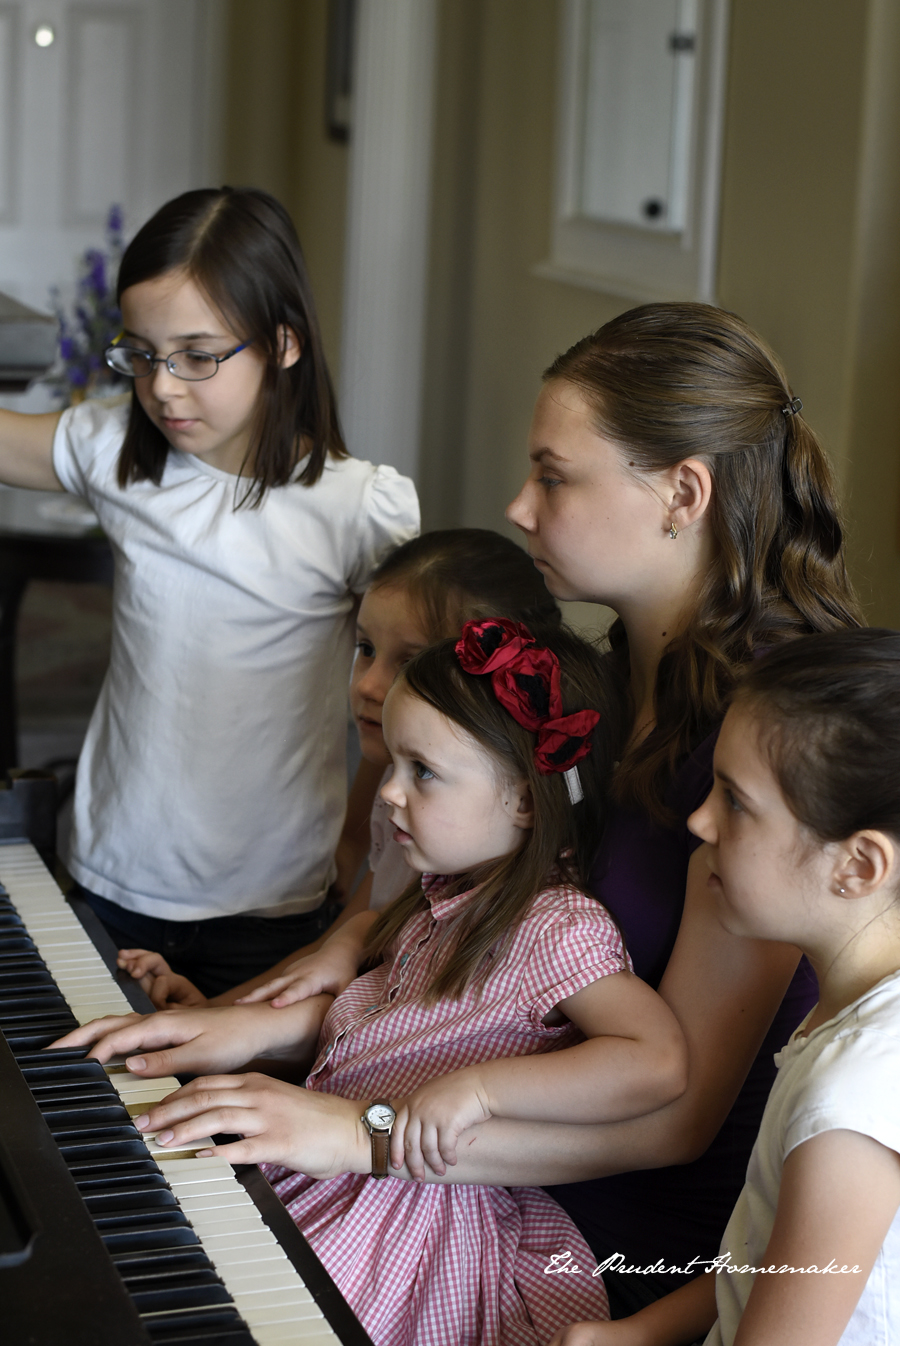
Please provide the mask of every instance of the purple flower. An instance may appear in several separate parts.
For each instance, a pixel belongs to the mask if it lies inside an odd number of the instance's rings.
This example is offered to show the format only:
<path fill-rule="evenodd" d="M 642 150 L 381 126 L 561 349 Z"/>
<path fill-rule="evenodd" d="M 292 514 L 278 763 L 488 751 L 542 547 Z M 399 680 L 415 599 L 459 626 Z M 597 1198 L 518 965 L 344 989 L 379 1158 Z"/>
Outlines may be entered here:
<path fill-rule="evenodd" d="M 85 254 L 85 261 L 87 265 L 87 272 L 86 279 L 88 287 L 100 298 L 106 294 L 106 259 L 103 253 L 95 249 L 88 249 Z"/>

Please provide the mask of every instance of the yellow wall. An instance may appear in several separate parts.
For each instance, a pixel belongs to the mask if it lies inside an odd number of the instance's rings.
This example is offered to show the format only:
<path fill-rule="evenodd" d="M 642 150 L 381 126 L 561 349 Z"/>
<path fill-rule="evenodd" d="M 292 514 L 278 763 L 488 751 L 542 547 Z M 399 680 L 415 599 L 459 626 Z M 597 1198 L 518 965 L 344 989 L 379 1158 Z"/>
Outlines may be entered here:
<path fill-rule="evenodd" d="M 327 0 L 228 0 L 228 28 L 225 85 L 224 179 L 234 185 L 262 187 L 275 195 L 289 208 L 300 235 L 316 300 L 327 356 L 336 381 L 339 370 L 347 147 L 328 138 L 325 129 L 325 91 Z"/>

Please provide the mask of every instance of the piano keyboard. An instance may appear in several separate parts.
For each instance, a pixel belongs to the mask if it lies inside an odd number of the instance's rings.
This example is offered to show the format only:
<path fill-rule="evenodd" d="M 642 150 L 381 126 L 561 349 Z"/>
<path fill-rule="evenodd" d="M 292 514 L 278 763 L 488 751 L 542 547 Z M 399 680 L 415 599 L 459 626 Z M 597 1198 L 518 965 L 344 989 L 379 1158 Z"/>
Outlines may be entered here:
<path fill-rule="evenodd" d="M 8 896 L 0 898 L 0 1025 L 139 1314 L 148 1341 L 230 1346 L 372 1346 L 302 1237 L 304 1269 L 322 1276 L 318 1298 L 328 1305 L 328 1317 L 298 1271 L 282 1244 L 299 1233 L 257 1169 L 242 1167 L 240 1182 L 230 1164 L 215 1158 L 197 1159 L 192 1151 L 212 1142 L 197 1141 L 189 1152 L 161 1149 L 152 1137 L 137 1132 L 131 1120 L 180 1085 L 174 1077 L 150 1081 L 132 1076 L 123 1068 L 85 1060 L 83 1050 L 41 1050 L 72 1027 L 103 1015 L 129 1013 L 132 1007 L 69 904 L 30 844 L 0 844 L 0 883 Z M 275 1204 L 264 1220 L 246 1187 L 265 1191 Z M 269 1226 L 278 1225 L 281 1242 Z"/>

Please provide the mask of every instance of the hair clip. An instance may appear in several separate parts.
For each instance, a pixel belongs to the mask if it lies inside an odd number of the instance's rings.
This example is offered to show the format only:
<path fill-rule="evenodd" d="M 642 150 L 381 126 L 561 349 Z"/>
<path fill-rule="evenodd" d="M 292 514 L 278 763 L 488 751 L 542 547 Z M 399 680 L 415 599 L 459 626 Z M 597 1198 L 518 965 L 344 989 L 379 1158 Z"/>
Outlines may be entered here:
<path fill-rule="evenodd" d="M 785 406 L 781 408 L 782 414 L 787 417 L 797 414 L 802 410 L 803 404 L 799 397 L 793 397 Z"/>
<path fill-rule="evenodd" d="M 566 786 L 570 802 L 573 806 L 581 801 L 584 797 L 584 793 L 579 774 L 578 767 L 574 765 L 562 773 Z"/>

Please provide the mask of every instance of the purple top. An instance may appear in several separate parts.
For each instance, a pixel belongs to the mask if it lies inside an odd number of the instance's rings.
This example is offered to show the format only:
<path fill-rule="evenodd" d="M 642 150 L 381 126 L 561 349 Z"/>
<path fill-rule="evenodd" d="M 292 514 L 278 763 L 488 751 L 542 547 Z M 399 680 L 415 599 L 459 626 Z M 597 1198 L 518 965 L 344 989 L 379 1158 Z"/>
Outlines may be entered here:
<path fill-rule="evenodd" d="M 662 1258 L 666 1265 L 685 1267 L 693 1257 L 710 1258 L 717 1254 L 723 1231 L 744 1181 L 748 1159 L 776 1071 L 773 1057 L 819 997 L 815 974 L 803 958 L 731 1112 L 707 1152 L 694 1163 L 622 1174 L 587 1182 L 552 1187 L 551 1193 L 575 1220 L 600 1260 L 620 1251 L 631 1264 L 649 1267 Z M 713 783 L 712 760 L 718 729 L 685 759 L 674 778 L 666 798 L 679 820 L 671 831 L 655 824 L 645 816 L 618 807 L 611 813 L 590 878 L 590 888 L 618 920 L 637 974 L 657 988 L 675 943 L 683 909 L 688 861 L 700 841 L 687 830 L 686 818 L 703 802 Z M 672 1277 L 672 1288 L 686 1278 Z"/>

